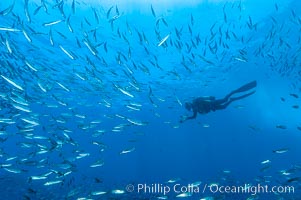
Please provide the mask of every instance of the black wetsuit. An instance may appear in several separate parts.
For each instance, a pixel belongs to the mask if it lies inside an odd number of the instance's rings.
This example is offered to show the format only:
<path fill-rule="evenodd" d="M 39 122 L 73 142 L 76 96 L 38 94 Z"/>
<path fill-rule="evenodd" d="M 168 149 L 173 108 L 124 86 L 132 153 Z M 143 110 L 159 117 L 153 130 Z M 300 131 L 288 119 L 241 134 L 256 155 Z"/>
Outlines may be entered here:
<path fill-rule="evenodd" d="M 235 90 L 228 94 L 225 98 L 221 99 L 214 99 L 216 98 L 212 96 L 206 97 L 201 97 L 194 99 L 192 103 L 187 103 L 186 108 L 193 111 L 193 115 L 189 117 L 188 117 L 184 120 L 192 119 L 196 118 L 197 114 L 197 113 L 204 114 L 208 113 L 211 111 L 221 110 L 226 108 L 231 102 L 244 98 L 253 94 L 255 91 L 250 92 L 241 96 L 235 97 L 231 97 L 233 94 L 247 91 L 256 87 L 257 83 L 256 81 L 253 81 Z M 183 120 L 180 121 L 183 122 Z"/>
<path fill-rule="evenodd" d="M 209 111 L 214 111 L 224 109 L 233 101 L 228 100 L 228 98 L 221 99 L 217 100 L 215 100 L 215 97 L 211 97 L 211 96 L 209 97 L 200 97 L 193 100 L 192 105 L 193 116 L 186 118 L 188 119 L 192 119 L 196 118 L 197 114 L 197 113 L 204 114 L 211 112 Z"/>

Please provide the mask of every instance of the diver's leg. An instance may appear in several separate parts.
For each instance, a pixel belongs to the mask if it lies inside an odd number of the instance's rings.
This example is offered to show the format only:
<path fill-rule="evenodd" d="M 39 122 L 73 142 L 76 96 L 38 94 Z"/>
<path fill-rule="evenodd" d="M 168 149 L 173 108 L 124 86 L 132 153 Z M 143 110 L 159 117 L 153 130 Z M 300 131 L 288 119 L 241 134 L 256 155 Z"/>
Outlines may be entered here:
<path fill-rule="evenodd" d="M 228 98 L 228 94 L 225 98 L 221 99 L 214 100 L 213 103 L 214 105 L 218 105 L 226 103 L 230 100 L 229 99 L 230 95 Z"/>
<path fill-rule="evenodd" d="M 210 108 L 213 111 L 225 109 L 233 100 L 231 100 L 231 97 L 229 101 L 229 97 L 224 97 L 226 98 L 215 100 L 215 101 L 211 103 Z"/>
<path fill-rule="evenodd" d="M 235 101 L 241 99 L 242 99 L 251 95 L 255 93 L 255 91 L 253 91 L 251 92 L 246 94 L 238 97 L 234 97 L 230 98 L 230 101 Z"/>
<path fill-rule="evenodd" d="M 221 110 L 226 108 L 228 105 L 234 101 L 241 99 L 242 99 L 251 95 L 255 93 L 255 91 L 248 93 L 244 95 L 238 97 L 230 98 L 229 102 L 228 100 L 223 102 L 223 100 L 224 100 L 226 99 L 218 100 L 216 101 L 212 109 L 213 111 L 217 110 Z"/>
<path fill-rule="evenodd" d="M 226 108 L 233 100 L 230 100 L 225 103 L 221 104 L 216 104 L 214 107 L 214 109 L 212 109 L 213 111 L 217 110 L 221 110 Z"/>

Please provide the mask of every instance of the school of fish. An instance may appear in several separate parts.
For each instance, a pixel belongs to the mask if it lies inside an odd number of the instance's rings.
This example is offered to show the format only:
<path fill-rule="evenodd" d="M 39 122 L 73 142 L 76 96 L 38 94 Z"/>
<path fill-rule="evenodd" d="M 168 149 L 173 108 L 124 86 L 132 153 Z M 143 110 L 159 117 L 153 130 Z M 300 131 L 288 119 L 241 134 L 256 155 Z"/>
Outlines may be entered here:
<path fill-rule="evenodd" d="M 219 12 L 221 16 L 207 31 L 200 28 L 201 20 L 193 13 L 187 13 L 182 24 L 178 23 L 167 13 L 158 13 L 153 5 L 149 5 L 146 28 L 140 28 L 129 14 L 119 9 L 118 4 L 107 7 L 93 6 L 78 0 L 41 0 L 36 3 L 29 0 L 0 1 L 0 166 L 1 174 L 21 175 L 26 178 L 27 189 L 20 195 L 22 199 L 165 199 L 192 197 L 190 193 L 183 193 L 173 197 L 165 196 L 133 196 L 125 190 L 124 185 L 98 190 L 88 189 L 82 184 L 77 184 L 72 175 L 78 173 L 78 165 L 84 165 L 86 169 L 100 168 L 107 164 L 102 153 L 111 149 L 102 139 L 106 135 L 132 132 L 138 128 L 142 131 L 153 124 L 149 123 L 149 115 L 160 119 L 162 106 L 168 102 L 171 108 L 182 109 L 184 98 L 176 91 L 179 87 L 196 83 L 195 77 L 204 77 L 203 85 L 210 84 L 210 74 L 206 75 L 206 70 L 230 71 L 239 65 L 248 64 L 269 66 L 270 70 L 292 80 L 292 88 L 297 89 L 301 79 L 301 69 L 296 67 L 301 65 L 301 16 L 291 8 L 289 17 L 282 20 L 277 3 L 274 7 L 275 16 L 270 16 L 264 21 L 255 21 L 251 15 L 245 17 L 242 1 L 225 3 Z M 277 173 L 284 184 L 294 184 L 300 188 L 301 166 L 294 165 Z M 138 152 L 134 140 L 125 142 L 116 156 Z M 266 160 L 259 163 L 261 173 L 267 172 L 274 162 Z M 280 146 L 270 152 L 276 155 L 289 153 L 290 147 Z M 174 128 L 179 128 L 178 115 L 164 122 Z M 283 102 L 287 99 L 299 99 L 297 91 L 278 98 Z M 264 175 L 255 179 L 253 184 L 269 182 L 270 176 Z M 62 187 L 66 192 L 59 195 L 51 191 L 53 187 Z M 230 171 L 223 171 L 219 181 L 225 181 Z M 202 199 L 225 199 L 223 195 L 216 197 L 205 195 Z M 94 177 L 93 184 L 106 184 L 98 177 Z M 92 155 L 99 158 L 89 163 L 84 159 Z M 275 124 L 275 129 L 287 129 L 286 124 Z M 175 60 L 165 60 L 165 54 L 173 55 Z M 299 109 L 297 100 L 290 108 L 295 110 Z M 248 127 L 257 132 L 261 130 L 254 125 Z M 44 192 L 36 189 L 36 185 L 43 186 Z M 282 199 L 281 194 L 275 194 L 275 198 Z M 10 178 L 0 178 L 4 181 L 10 182 Z M 86 8 L 85 15 L 78 11 Z M 257 195 L 246 199 L 258 199 Z M 133 138 L 137 137 L 138 133 L 133 133 Z M 301 132 L 300 125 L 295 128 Z M 203 124 L 207 128 L 211 127 L 207 124 Z M 13 192 L 8 190 L 0 193 Z"/>

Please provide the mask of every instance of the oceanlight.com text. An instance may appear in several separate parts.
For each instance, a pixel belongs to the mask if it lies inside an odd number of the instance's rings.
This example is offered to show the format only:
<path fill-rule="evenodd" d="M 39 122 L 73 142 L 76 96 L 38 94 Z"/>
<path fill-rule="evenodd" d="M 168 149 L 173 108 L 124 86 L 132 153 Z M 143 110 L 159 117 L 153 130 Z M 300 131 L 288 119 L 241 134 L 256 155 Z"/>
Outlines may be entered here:
<path fill-rule="evenodd" d="M 225 186 L 216 184 L 212 184 L 210 185 L 205 185 L 204 190 L 205 191 L 209 190 L 212 193 L 222 193 L 220 194 L 227 193 L 247 194 L 249 194 L 254 195 L 262 193 L 276 193 L 280 194 L 280 193 L 284 194 L 285 193 L 290 194 L 295 192 L 294 190 L 294 186 L 273 186 L 257 184 L 258 185 L 252 185 L 246 184 L 242 186 Z"/>

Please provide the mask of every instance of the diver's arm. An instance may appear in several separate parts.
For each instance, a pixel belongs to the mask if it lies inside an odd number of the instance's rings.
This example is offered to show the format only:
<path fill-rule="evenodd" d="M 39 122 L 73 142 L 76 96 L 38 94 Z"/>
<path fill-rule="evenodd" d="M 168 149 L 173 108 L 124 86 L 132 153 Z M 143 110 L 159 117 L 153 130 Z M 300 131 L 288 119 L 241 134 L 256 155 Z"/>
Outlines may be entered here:
<path fill-rule="evenodd" d="M 185 117 L 180 120 L 180 123 L 182 123 L 187 120 L 191 119 L 195 119 L 197 115 L 197 112 L 194 112 L 193 116 L 187 117 Z"/>
<path fill-rule="evenodd" d="M 197 111 L 194 111 L 194 113 L 191 117 L 187 117 L 186 120 L 193 119 L 195 119 L 197 115 Z"/>

